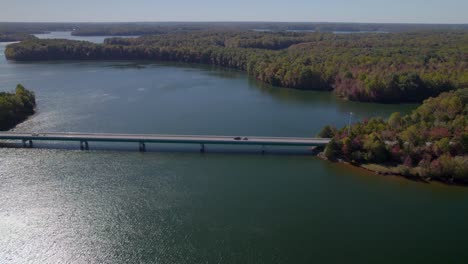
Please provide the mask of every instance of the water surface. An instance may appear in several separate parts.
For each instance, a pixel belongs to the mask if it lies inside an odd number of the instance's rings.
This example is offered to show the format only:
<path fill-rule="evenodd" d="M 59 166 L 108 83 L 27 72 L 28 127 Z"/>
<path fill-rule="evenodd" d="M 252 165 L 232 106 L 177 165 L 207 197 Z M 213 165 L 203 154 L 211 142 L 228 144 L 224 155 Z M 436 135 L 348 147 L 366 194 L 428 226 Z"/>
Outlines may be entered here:
<path fill-rule="evenodd" d="M 376 176 L 351 167 L 324 162 L 307 155 L 274 155 L 274 149 L 263 157 L 253 148 L 243 155 L 229 148 L 201 155 L 195 150 L 178 152 L 178 147 L 149 146 L 150 153 L 136 153 L 137 146 L 99 146 L 91 143 L 91 152 L 80 152 L 74 144 L 50 145 L 43 149 L 0 148 L 0 263 L 336 263 L 463 263 L 467 260 L 468 230 L 468 189 L 413 182 L 397 178 Z M 394 111 L 409 112 L 415 105 L 384 105 L 349 102 L 337 99 L 329 93 L 299 91 L 262 85 L 237 71 L 202 66 L 139 62 L 57 62 L 13 63 L 0 56 L 0 91 L 12 90 L 18 82 L 37 92 L 38 113 L 14 130 L 31 132 L 62 131 L 90 132 L 287 136 L 314 136 L 326 123 L 341 126 L 348 122 L 349 112 L 355 112 L 354 120 L 372 116 L 387 116 Z M 0 44 L 1 54 L 6 44 Z M 112 148 L 128 150 L 121 152 Z"/>
<path fill-rule="evenodd" d="M 56 32 L 51 32 L 40 34 L 33 35 L 41 39 L 66 39 L 83 41 L 87 41 L 95 43 L 103 43 L 106 38 L 110 38 L 113 36 L 75 36 L 71 34 L 73 32 L 69 31 L 54 31 Z M 139 36 L 117 36 L 115 37 L 130 38 L 135 38 Z"/>

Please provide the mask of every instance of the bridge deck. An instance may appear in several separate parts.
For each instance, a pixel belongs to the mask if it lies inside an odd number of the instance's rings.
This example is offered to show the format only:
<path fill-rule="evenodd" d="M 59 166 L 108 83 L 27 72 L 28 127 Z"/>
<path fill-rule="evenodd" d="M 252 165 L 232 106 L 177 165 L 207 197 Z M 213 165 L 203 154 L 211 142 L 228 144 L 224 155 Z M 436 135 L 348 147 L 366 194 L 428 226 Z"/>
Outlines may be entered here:
<path fill-rule="evenodd" d="M 28 133 L 6 132 L 0 132 L 0 140 L 52 141 L 103 142 L 128 142 L 147 143 L 202 144 L 235 145 L 252 145 L 275 146 L 325 146 L 331 139 L 317 138 L 274 137 L 240 137 L 241 141 L 235 136 L 206 136 L 184 135 L 160 135 L 126 134 L 105 134 L 83 133 Z"/>

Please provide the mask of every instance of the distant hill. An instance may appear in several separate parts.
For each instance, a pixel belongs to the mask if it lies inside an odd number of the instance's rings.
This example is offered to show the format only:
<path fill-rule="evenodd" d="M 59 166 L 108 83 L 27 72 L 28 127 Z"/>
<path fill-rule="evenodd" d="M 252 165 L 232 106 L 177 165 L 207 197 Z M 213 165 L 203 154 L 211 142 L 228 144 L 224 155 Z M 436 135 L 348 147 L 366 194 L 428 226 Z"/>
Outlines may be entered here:
<path fill-rule="evenodd" d="M 252 30 L 275 31 L 306 31 L 329 32 L 404 32 L 427 31 L 468 30 L 468 24 L 396 24 L 374 23 L 344 23 L 294 22 L 154 22 L 114 23 L 18 23 L 0 22 L 0 34 L 25 33 L 31 34 L 55 31 L 73 31 L 73 35 L 81 35 L 85 36 L 98 35 L 116 36 L 117 35 L 145 35 L 163 32 L 210 30 L 240 30 L 244 31 Z"/>

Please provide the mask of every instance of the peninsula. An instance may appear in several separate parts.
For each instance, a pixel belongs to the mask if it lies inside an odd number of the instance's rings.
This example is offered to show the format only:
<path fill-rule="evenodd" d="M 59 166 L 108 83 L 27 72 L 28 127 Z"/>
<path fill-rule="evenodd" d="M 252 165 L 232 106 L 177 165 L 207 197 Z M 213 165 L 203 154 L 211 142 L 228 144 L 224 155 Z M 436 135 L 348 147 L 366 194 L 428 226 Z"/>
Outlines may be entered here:
<path fill-rule="evenodd" d="M 461 90 L 444 93 L 435 98 L 430 98 L 410 114 L 402 116 L 399 112 L 392 114 L 388 120 L 377 118 L 365 120 L 339 130 L 327 125 L 318 136 L 332 139 L 326 147 L 323 156 L 332 161 L 342 160 L 381 174 L 399 175 L 410 178 L 427 181 L 436 180 L 448 183 L 468 184 L 468 89 Z"/>

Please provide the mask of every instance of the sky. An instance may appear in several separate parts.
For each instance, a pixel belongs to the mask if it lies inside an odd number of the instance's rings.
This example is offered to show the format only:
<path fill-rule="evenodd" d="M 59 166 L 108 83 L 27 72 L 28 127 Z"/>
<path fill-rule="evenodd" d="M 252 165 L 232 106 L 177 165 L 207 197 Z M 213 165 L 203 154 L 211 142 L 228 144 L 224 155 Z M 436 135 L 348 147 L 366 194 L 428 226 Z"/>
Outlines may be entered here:
<path fill-rule="evenodd" d="M 228 1 L 222 0 L 0 0 L 0 21 L 5 22 L 103 22 L 176 21 L 273 21 L 296 22 L 362 22 L 391 23 L 468 23 L 468 0 L 281 0 L 232 0 Z"/>

